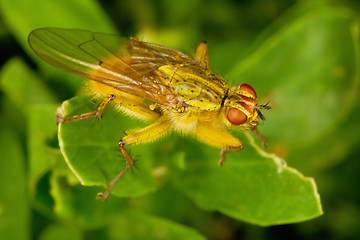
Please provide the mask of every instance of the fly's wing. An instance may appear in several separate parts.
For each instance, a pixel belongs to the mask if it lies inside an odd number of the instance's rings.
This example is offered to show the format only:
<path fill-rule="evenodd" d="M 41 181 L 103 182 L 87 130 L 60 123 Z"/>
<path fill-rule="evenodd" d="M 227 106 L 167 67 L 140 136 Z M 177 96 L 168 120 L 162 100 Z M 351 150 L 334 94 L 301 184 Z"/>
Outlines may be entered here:
<path fill-rule="evenodd" d="M 127 39 L 122 37 L 100 33 L 95 33 L 83 30 L 73 29 L 49 28 L 43 28 L 32 31 L 28 39 L 30 46 L 39 57 L 50 64 L 64 70 L 82 77 L 103 83 L 121 91 L 153 101 L 163 104 L 173 104 L 174 97 L 170 88 L 162 83 L 157 74 L 157 70 L 160 66 L 170 64 L 177 64 L 185 62 L 194 62 L 194 60 L 182 53 L 175 50 L 154 44 L 138 41 L 134 38 Z"/>

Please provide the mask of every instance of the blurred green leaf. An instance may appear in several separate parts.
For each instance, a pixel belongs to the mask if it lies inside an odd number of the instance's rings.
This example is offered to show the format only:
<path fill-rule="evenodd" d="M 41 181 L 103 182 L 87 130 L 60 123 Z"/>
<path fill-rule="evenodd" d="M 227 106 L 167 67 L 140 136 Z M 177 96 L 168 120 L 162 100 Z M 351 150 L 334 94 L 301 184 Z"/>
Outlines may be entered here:
<path fill-rule="evenodd" d="M 268 99 L 272 107 L 271 114 L 266 114 L 267 120 L 262 128 L 265 135 L 274 142 L 286 142 L 287 147 L 295 148 L 302 144 L 309 144 L 322 135 L 346 116 L 353 105 L 355 99 L 358 74 L 358 70 L 356 49 L 358 44 L 355 40 L 353 30 L 357 25 L 353 13 L 343 9 L 322 8 L 311 12 L 286 25 L 275 34 L 267 39 L 254 53 L 234 67 L 230 74 L 230 78 L 249 82 L 259 91 L 260 99 Z"/>
<path fill-rule="evenodd" d="M 356 103 L 355 107 L 345 121 L 341 123 L 341 127 L 333 128 L 326 135 L 310 146 L 307 146 L 305 152 L 304 148 L 295 149 L 288 153 L 289 163 L 295 167 L 301 168 L 301 169 L 309 174 L 318 174 L 331 167 L 334 167 L 341 162 L 347 160 L 347 156 L 353 151 L 357 150 L 360 142 L 360 134 L 358 134 L 360 113 L 360 105 Z M 331 187 L 330 183 L 327 187 Z"/>
<path fill-rule="evenodd" d="M 94 118 L 60 124 L 59 129 L 59 140 L 61 150 L 69 166 L 82 184 L 92 186 L 94 185 L 107 187 L 111 180 L 126 166 L 125 161 L 122 157 L 118 147 L 119 140 L 125 135 L 124 132 L 138 125 L 133 120 L 132 124 L 127 117 L 117 112 L 114 108 L 110 107 L 106 109 L 104 117 L 99 121 Z M 154 157 L 149 148 L 144 147 L 141 152 L 142 156 L 140 168 L 140 172 L 133 168 L 134 172 L 128 171 L 116 185 L 112 193 L 118 196 L 137 196 L 156 189 L 155 180 L 151 173 L 151 164 Z M 83 113 L 94 111 L 98 106 L 91 102 L 91 97 L 85 96 L 80 96 L 63 103 L 63 113 L 67 116 L 72 116 Z"/>
<path fill-rule="evenodd" d="M 47 74 L 48 78 L 54 78 L 52 84 L 61 78 L 61 85 L 66 85 L 75 90 L 79 88 L 80 81 L 74 81 L 77 77 L 70 76 L 65 73 L 50 66 L 39 59 L 32 51 L 28 45 L 27 39 L 30 32 L 38 28 L 47 27 L 77 28 L 100 32 L 117 33 L 116 29 L 111 22 L 96 0 L 91 0 L 78 2 L 70 0 L 56 1 L 49 1 L 35 0 L 31 1 L 23 0 L 13 0 L 9 1 L 0 1 L 0 9 L 2 18 L 11 32 L 26 52 L 38 62 L 42 71 Z"/>
<path fill-rule="evenodd" d="M 78 229 L 74 228 L 74 226 L 68 225 L 69 226 L 57 225 L 54 224 L 49 226 L 43 231 L 39 237 L 39 240 L 61 240 L 65 239 L 70 240 L 79 240 L 83 239 L 81 231 Z"/>
<path fill-rule="evenodd" d="M 33 29 L 44 27 L 57 27 L 70 28 L 91 29 L 92 31 L 109 32 L 116 32 L 114 27 L 107 17 L 97 1 L 91 0 L 79 2 L 70 0 L 56 1 L 48 1 L 34 0 L 30 1 L 24 0 L 14 0 L 10 1 L 0 1 L 0 7 L 3 19 L 24 49 L 30 50 L 27 43 L 27 36 Z"/>
<path fill-rule="evenodd" d="M 152 239 L 156 240 L 163 239 L 179 239 L 183 240 L 188 239 L 190 240 L 205 239 L 204 237 L 194 230 L 174 222 L 168 220 L 153 216 L 141 213 L 128 211 L 112 219 L 109 230 L 109 234 L 112 239 Z"/>
<path fill-rule="evenodd" d="M 32 188 L 34 188 L 37 180 L 48 170 L 54 157 L 52 155 L 48 145 L 51 140 L 56 134 L 57 128 L 55 119 L 56 101 L 56 97 L 49 89 L 25 64 L 20 58 L 13 58 L 6 63 L 2 69 L 0 79 L 1 89 L 16 106 L 21 112 L 25 118 L 21 119 L 23 124 L 28 120 L 28 126 L 27 131 L 29 137 L 28 140 L 30 169 L 29 178 Z"/>
<path fill-rule="evenodd" d="M 10 60 L 3 66 L 0 77 L 0 85 L 2 90 L 17 106 L 26 115 L 29 109 L 29 105 L 34 104 L 45 103 L 47 104 L 56 102 L 56 97 L 48 88 L 29 68 L 20 58 L 14 58 Z"/>
<path fill-rule="evenodd" d="M 57 105 L 53 104 L 38 104 L 36 105 L 32 105 L 29 107 L 28 122 L 28 142 L 27 140 L 29 155 L 29 180 L 32 188 L 34 188 L 39 178 L 43 176 L 51 167 L 55 165 L 55 162 L 58 157 L 57 141 L 55 141 L 57 133 L 56 116 L 56 111 Z"/>
<path fill-rule="evenodd" d="M 78 227 L 85 229 L 95 229 L 106 226 L 109 223 L 106 221 L 115 215 L 124 211 L 125 199 L 110 198 L 105 202 L 96 199 L 96 194 L 102 189 L 98 187 L 85 188 L 78 184 L 76 185 L 71 184 L 61 171 L 54 170 L 50 180 L 51 188 L 51 194 L 54 199 L 55 203 L 54 207 L 55 211 L 60 218 L 66 222 L 73 222 Z"/>
<path fill-rule="evenodd" d="M 4 121 L 0 121 L 0 150 L 1 154 L 0 167 L 0 227 L 0 239 L 16 239 L 21 240 L 30 239 L 30 212 L 27 194 L 27 187 L 25 169 L 25 163 L 24 154 L 19 140 L 12 130 L 7 129 L 7 125 Z"/>

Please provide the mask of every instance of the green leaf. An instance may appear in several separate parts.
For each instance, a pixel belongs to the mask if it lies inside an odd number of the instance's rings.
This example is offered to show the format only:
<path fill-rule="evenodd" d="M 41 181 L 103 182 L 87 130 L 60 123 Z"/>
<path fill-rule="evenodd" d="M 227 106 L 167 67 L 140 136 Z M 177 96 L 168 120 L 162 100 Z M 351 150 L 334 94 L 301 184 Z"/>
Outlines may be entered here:
<path fill-rule="evenodd" d="M 109 235 L 110 235 L 112 239 L 152 239 L 156 240 L 163 239 L 179 239 L 183 240 L 188 239 L 190 240 L 205 239 L 204 237 L 194 230 L 177 223 L 168 220 L 153 216 L 136 212 L 132 212 L 128 211 L 111 220 L 109 231 Z"/>
<path fill-rule="evenodd" d="M 244 143 L 244 149 L 235 153 L 228 153 L 226 164 L 222 167 L 217 165 L 219 151 L 199 146 L 195 142 L 192 149 L 188 149 L 185 155 L 181 154 L 175 157 L 173 161 L 177 167 L 172 175 L 172 179 L 175 186 L 198 204 L 201 208 L 219 211 L 234 218 L 262 226 L 299 222 L 316 217 L 322 214 L 321 204 L 314 180 L 304 176 L 294 169 L 283 165 L 283 160 L 272 154 L 268 154 L 254 144 L 253 139 L 246 133 L 247 138 L 239 137 Z"/>
<path fill-rule="evenodd" d="M 119 140 L 125 135 L 124 132 L 138 125 L 133 121 L 118 112 L 113 107 L 107 107 L 103 118 L 100 122 L 93 118 L 59 124 L 59 140 L 61 150 L 69 166 L 82 184 L 92 186 L 94 185 L 106 187 L 111 181 L 126 165 L 118 147 Z M 141 148 L 141 163 L 137 164 L 140 171 L 133 169 L 133 172 L 129 171 L 118 181 L 112 193 L 118 196 L 137 196 L 156 189 L 154 178 L 151 173 L 151 164 L 154 157 L 149 148 L 145 146 Z M 98 104 L 91 103 L 91 98 L 87 96 L 80 96 L 63 103 L 63 113 L 67 116 L 72 116 L 93 111 L 97 108 Z M 134 150 L 130 152 L 135 157 L 139 152 Z"/>
<path fill-rule="evenodd" d="M 208 209 L 218 210 L 232 217 L 261 225 L 269 225 L 296 222 L 302 221 L 316 217 L 322 213 L 319 197 L 313 180 L 302 176 L 299 172 L 290 168 L 281 169 L 280 164 L 282 160 L 264 152 L 252 142 L 250 142 L 256 149 L 251 148 L 249 143 L 245 143 L 247 149 L 238 153 L 230 153 L 226 166 L 222 168 L 217 165 L 219 152 L 198 143 L 190 144 L 179 143 L 175 146 L 186 146 L 186 154 L 190 154 L 186 161 L 177 159 L 175 166 L 168 172 L 173 180 L 175 185 L 203 208 Z M 60 145 L 70 167 L 84 185 L 101 185 L 106 186 L 108 181 L 114 177 L 121 168 L 121 164 L 117 144 L 119 137 L 113 133 L 121 132 L 121 127 L 131 128 L 131 124 L 126 124 L 126 117 L 118 113 L 113 108 L 108 108 L 102 120 L 96 123 L 96 118 L 61 124 L 59 133 Z M 142 171 L 133 175 L 127 173 L 115 186 L 113 194 L 124 196 L 140 195 L 155 188 L 151 165 L 151 157 L 156 151 L 150 151 L 145 144 L 140 146 L 143 155 L 137 165 Z M 68 117 L 81 112 L 87 112 L 96 109 L 96 105 L 89 103 L 89 97 L 84 96 L 74 98 L 64 104 L 64 112 Z M 172 157 L 170 152 L 168 157 Z"/>
<path fill-rule="evenodd" d="M 27 197 L 27 191 L 25 169 L 25 163 L 24 154 L 19 140 L 13 131 L 7 129 L 7 125 L 2 120 L 0 123 L 0 150 L 1 154 L 0 167 L 0 227 L 0 239 L 29 239 L 30 233 L 30 216 L 29 205 Z"/>

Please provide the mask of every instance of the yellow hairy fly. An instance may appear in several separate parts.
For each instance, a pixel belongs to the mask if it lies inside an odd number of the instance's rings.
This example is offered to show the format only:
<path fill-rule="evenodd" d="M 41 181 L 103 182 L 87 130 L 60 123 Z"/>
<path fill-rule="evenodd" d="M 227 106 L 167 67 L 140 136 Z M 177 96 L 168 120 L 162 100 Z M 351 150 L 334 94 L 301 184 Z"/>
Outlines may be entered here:
<path fill-rule="evenodd" d="M 131 131 L 119 141 L 119 148 L 126 161 L 126 166 L 111 182 L 105 192 L 98 194 L 100 198 L 106 199 L 114 185 L 128 169 L 134 166 L 135 162 L 124 146 L 154 140 L 164 135 L 170 131 L 193 135 L 202 142 L 221 148 L 220 157 L 220 165 L 224 164 L 226 151 L 236 151 L 242 149 L 242 142 L 230 134 L 226 129 L 252 129 L 265 145 L 265 140 L 256 129 L 258 118 L 265 119 L 259 109 L 271 109 L 266 105 L 258 105 L 256 92 L 250 85 L 244 84 L 234 87 L 229 86 L 223 79 L 210 71 L 206 42 L 201 42 L 197 48 L 194 59 L 176 50 L 155 44 L 140 41 L 133 37 L 128 39 L 108 34 L 91 32 L 83 30 L 54 28 L 43 28 L 32 31 L 28 37 L 29 44 L 35 53 L 45 61 L 54 66 L 90 80 L 88 85 L 92 93 L 103 101 L 95 111 L 70 117 L 58 116 L 57 120 L 60 124 L 92 117 L 101 118 L 104 110 L 108 104 L 113 104 L 124 113 L 145 120 L 151 120 L 152 124 L 142 129 Z"/>

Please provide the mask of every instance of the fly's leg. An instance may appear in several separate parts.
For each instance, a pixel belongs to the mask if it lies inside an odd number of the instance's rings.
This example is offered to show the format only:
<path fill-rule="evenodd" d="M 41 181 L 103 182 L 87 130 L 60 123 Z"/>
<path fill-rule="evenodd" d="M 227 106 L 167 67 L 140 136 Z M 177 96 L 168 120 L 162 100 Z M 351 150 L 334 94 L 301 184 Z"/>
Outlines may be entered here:
<path fill-rule="evenodd" d="M 119 141 L 119 146 L 120 150 L 126 161 L 126 165 L 124 169 L 120 172 L 115 177 L 108 186 L 104 193 L 98 193 L 97 197 L 102 199 L 106 199 L 110 193 L 112 189 L 118 180 L 124 175 L 127 170 L 135 165 L 135 162 L 128 152 L 125 147 L 126 145 L 137 144 L 145 142 L 154 140 L 161 137 L 167 133 L 171 126 L 171 122 L 167 119 L 163 118 L 159 118 L 156 122 L 142 129 L 131 132 L 124 137 Z"/>
<path fill-rule="evenodd" d="M 116 96 L 112 94 L 107 97 L 108 98 L 103 99 L 103 100 L 95 111 L 78 115 L 67 117 L 66 118 L 58 115 L 57 118 L 57 123 L 65 122 L 69 122 L 74 121 L 85 119 L 92 117 L 98 117 L 100 120 L 106 107 L 115 97 Z"/>
<path fill-rule="evenodd" d="M 262 143 L 263 147 L 266 147 L 267 145 L 267 139 L 263 136 L 261 134 L 257 129 L 256 127 L 251 129 L 253 132 Z"/>
<path fill-rule="evenodd" d="M 220 157 L 219 164 L 221 166 L 223 165 L 226 159 L 225 157 L 225 153 L 229 151 L 237 151 L 241 149 L 242 149 L 242 142 L 238 139 L 232 136 L 231 134 L 224 130 L 217 128 L 214 127 L 210 125 L 200 124 L 198 124 L 195 133 L 198 139 L 204 142 L 217 147 L 221 147 L 222 149 L 220 153 Z"/>
<path fill-rule="evenodd" d="M 241 150 L 243 146 L 242 145 L 240 146 L 234 147 L 230 146 L 222 148 L 220 152 L 220 156 L 219 165 L 222 166 L 223 166 L 224 163 L 226 159 L 226 153 L 228 152 Z"/>
<path fill-rule="evenodd" d="M 115 93 L 116 99 L 115 97 L 113 101 L 115 106 L 121 111 L 131 116 L 144 120 L 155 120 L 159 118 L 160 114 L 155 107 L 153 108 L 144 104 L 144 98 L 140 97 L 114 89 L 114 86 L 109 86 L 100 82 L 94 81 L 89 81 L 88 86 L 91 90 L 92 88 L 94 92 L 105 93 Z"/>
<path fill-rule="evenodd" d="M 116 183 L 125 173 L 130 167 L 134 166 L 135 162 L 134 161 L 127 152 L 125 148 L 123 148 L 123 150 L 121 150 L 122 154 L 124 154 L 123 151 L 125 151 L 128 156 L 129 156 L 130 160 L 131 161 L 126 160 L 126 165 L 124 169 L 116 175 L 116 176 L 111 182 L 108 186 L 104 193 L 98 193 L 97 195 L 97 199 L 103 199 L 103 200 L 107 199 L 107 198 L 110 193 L 112 189 Z M 121 149 L 121 147 L 119 148 Z"/>
<path fill-rule="evenodd" d="M 198 45 L 198 46 L 196 50 L 195 56 L 195 60 L 209 73 L 210 73 L 209 66 L 208 51 L 207 47 L 207 43 L 204 41 Z"/>

